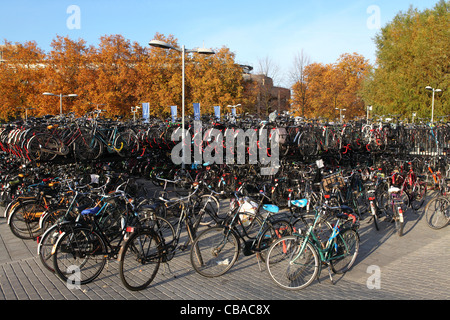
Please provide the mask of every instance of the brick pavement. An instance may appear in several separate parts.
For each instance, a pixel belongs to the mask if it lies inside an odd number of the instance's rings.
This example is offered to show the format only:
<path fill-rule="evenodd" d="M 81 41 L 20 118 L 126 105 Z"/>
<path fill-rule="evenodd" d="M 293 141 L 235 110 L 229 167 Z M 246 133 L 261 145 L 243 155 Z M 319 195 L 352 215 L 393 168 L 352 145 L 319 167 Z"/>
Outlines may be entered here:
<path fill-rule="evenodd" d="M 289 292 L 276 286 L 269 277 L 262 265 L 260 270 L 255 256 L 245 257 L 242 253 L 234 267 L 226 274 L 218 278 L 210 279 L 198 275 L 190 266 L 189 251 L 177 253 L 174 259 L 169 262 L 170 272 L 164 263 L 151 286 L 145 290 L 138 292 L 130 292 L 122 285 L 118 272 L 118 262 L 111 261 L 95 281 L 80 288 L 71 290 L 51 272 L 43 269 L 36 253 L 36 243 L 32 241 L 24 241 L 14 237 L 7 224 L 6 219 L 0 218 L 0 300 L 176 300 L 191 301 L 209 300 L 220 301 L 245 300 L 332 300 L 348 299 L 361 300 L 448 300 L 450 296 L 450 276 L 448 272 L 450 261 L 450 252 L 448 244 L 450 240 L 450 226 L 441 230 L 431 230 L 421 216 L 408 211 L 406 217 L 405 235 L 400 238 L 394 233 L 392 224 L 383 223 L 383 230 L 378 232 L 363 221 L 360 228 L 361 242 L 360 253 L 353 269 L 343 276 L 336 276 L 337 283 L 333 286 L 328 279 L 327 271 L 323 270 L 320 281 L 316 281 L 309 287 L 301 291 Z M 367 282 L 372 273 L 368 273 L 368 266 L 378 266 L 380 273 L 380 289 L 368 289 Z M 369 280 L 369 284 L 377 283 Z"/>

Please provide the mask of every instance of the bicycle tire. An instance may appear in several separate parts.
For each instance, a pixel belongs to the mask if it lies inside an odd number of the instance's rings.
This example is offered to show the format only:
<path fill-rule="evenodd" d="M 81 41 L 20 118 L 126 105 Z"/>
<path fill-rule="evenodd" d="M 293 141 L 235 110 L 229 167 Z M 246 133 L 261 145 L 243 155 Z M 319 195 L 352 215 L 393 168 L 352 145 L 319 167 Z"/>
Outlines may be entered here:
<path fill-rule="evenodd" d="M 145 228 L 151 229 L 163 239 L 166 244 L 174 241 L 176 232 L 172 224 L 166 219 L 156 215 L 153 215 L 140 219 L 140 225 Z"/>
<path fill-rule="evenodd" d="M 105 266 L 107 257 L 107 252 L 105 243 L 101 236 L 96 231 L 83 227 L 78 227 L 62 234 L 54 246 L 53 259 L 55 272 L 61 280 L 67 283 L 73 281 L 77 284 L 83 285 L 91 282 L 99 276 Z"/>
<path fill-rule="evenodd" d="M 114 141 L 113 146 L 114 144 L 114 150 L 122 157 L 132 157 L 137 155 L 140 149 L 139 140 L 135 133 L 130 130 L 126 130 L 128 131 L 123 132 L 118 135 Z"/>
<path fill-rule="evenodd" d="M 425 215 L 426 221 L 429 227 L 435 230 L 442 229 L 450 223 L 450 198 L 443 196 L 438 196 L 429 201 L 425 208 Z"/>
<path fill-rule="evenodd" d="M 306 243 L 303 253 L 299 255 L 299 251 L 306 239 L 301 236 L 296 236 L 292 235 L 276 240 L 269 249 L 266 260 L 266 266 L 272 280 L 279 286 L 284 289 L 293 291 L 300 290 L 309 286 L 318 276 L 321 262 L 317 250 L 310 242 Z"/>
<path fill-rule="evenodd" d="M 202 217 L 200 223 L 200 224 L 205 226 L 210 225 L 215 222 L 223 221 L 225 217 L 219 217 L 220 205 L 220 201 L 213 195 L 202 195 L 199 199 L 196 205 L 195 209 L 199 209 L 194 211 L 194 216 L 197 216 L 197 214 L 202 213 Z"/>
<path fill-rule="evenodd" d="M 425 182 L 419 182 L 414 185 L 414 186 L 411 192 L 411 201 L 410 201 L 412 209 L 416 210 L 416 211 L 420 209 L 423 205 L 425 201 L 425 197 L 427 192 L 427 187 Z"/>
<path fill-rule="evenodd" d="M 359 252 L 360 241 L 359 234 L 355 230 L 351 229 L 347 229 L 340 233 L 336 239 L 335 243 L 338 247 L 333 249 L 333 256 L 337 256 L 344 255 L 341 257 L 336 259 L 332 259 L 330 262 L 331 268 L 335 274 L 341 274 L 345 273 L 350 270 L 354 263 L 356 259 Z"/>
<path fill-rule="evenodd" d="M 39 221 L 40 217 L 46 210 L 38 201 L 34 200 L 30 200 L 21 203 L 11 212 L 8 218 L 8 224 L 13 234 L 18 238 L 26 240 L 35 239 L 43 233 L 39 226 Z"/>
<path fill-rule="evenodd" d="M 89 132 L 83 130 L 81 135 L 76 140 L 73 147 L 75 156 L 81 160 L 94 160 L 99 158 L 103 154 L 104 148 L 103 144 L 98 138 L 94 136 Z"/>
<path fill-rule="evenodd" d="M 190 256 L 191 264 L 196 272 L 205 277 L 211 278 L 221 276 L 230 270 L 238 259 L 240 248 L 240 242 L 238 236 L 233 232 L 222 226 L 217 226 L 205 230 L 198 236 L 191 247 Z"/>
<path fill-rule="evenodd" d="M 119 261 L 119 272 L 122 283 L 128 289 L 132 291 L 139 291 L 148 287 L 155 278 L 158 272 L 163 255 L 160 243 L 160 239 L 152 229 L 144 229 L 132 234 L 123 247 L 120 254 Z"/>
<path fill-rule="evenodd" d="M 292 224 L 292 226 L 293 232 L 299 235 L 305 235 L 311 225 L 313 225 L 315 219 L 315 215 L 313 214 L 302 214 L 302 216 L 296 219 Z"/>
<path fill-rule="evenodd" d="M 279 220 L 272 222 L 268 223 L 268 225 L 258 238 L 256 246 L 256 254 L 259 259 L 265 263 L 267 254 L 267 250 L 273 242 L 280 238 L 290 235 L 292 235 L 293 231 L 292 227 L 288 221 L 284 220 Z"/>
<path fill-rule="evenodd" d="M 55 270 L 53 266 L 53 259 L 52 248 L 56 243 L 61 233 L 61 228 L 57 223 L 47 229 L 39 239 L 37 252 L 41 262 L 46 269 L 55 274 Z"/>
<path fill-rule="evenodd" d="M 404 222 L 404 211 L 402 211 L 402 213 L 399 212 L 398 207 L 395 206 L 395 204 L 394 204 L 395 208 L 393 208 L 394 212 L 394 216 L 395 230 L 399 237 L 401 237 L 403 234 Z"/>
<path fill-rule="evenodd" d="M 56 152 L 58 148 L 59 144 L 57 140 L 48 134 L 38 134 L 29 139 L 26 147 L 28 156 L 35 161 L 50 161 L 56 158 L 57 154 Z M 46 148 L 50 150 L 55 149 L 55 152 L 47 152 L 41 149 Z"/>

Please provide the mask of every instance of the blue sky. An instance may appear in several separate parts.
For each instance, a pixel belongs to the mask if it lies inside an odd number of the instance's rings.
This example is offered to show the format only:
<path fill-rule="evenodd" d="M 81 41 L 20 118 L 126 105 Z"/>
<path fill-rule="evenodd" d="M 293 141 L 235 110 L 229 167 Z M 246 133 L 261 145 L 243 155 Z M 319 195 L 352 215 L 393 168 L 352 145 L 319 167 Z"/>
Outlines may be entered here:
<path fill-rule="evenodd" d="M 357 52 L 374 62 L 376 48 L 373 39 L 379 31 L 377 25 L 382 27 L 392 20 L 398 12 L 408 10 L 410 5 L 421 10 L 434 7 L 438 0 L 360 0 L 340 1 L 332 0 L 310 1 L 298 0 L 294 1 L 284 0 L 228 0 L 224 1 L 188 0 L 41 0 L 18 0 L 12 1 L 0 0 L 0 39 L 15 42 L 36 41 L 43 50 L 49 51 L 51 42 L 57 35 L 68 36 L 73 39 L 81 38 L 95 46 L 102 35 L 121 34 L 131 41 L 146 46 L 157 31 L 167 36 L 171 34 L 188 48 L 203 46 L 217 48 L 225 46 L 235 53 L 237 62 L 257 67 L 258 61 L 267 57 L 279 66 L 281 75 L 291 69 L 294 56 L 302 49 L 310 58 L 312 62 L 331 63 L 336 61 L 342 53 Z M 78 6 L 81 14 L 74 19 L 74 11 L 67 12 L 70 5 Z M 68 21 L 80 21 L 79 28 L 71 29 L 67 26 Z"/>

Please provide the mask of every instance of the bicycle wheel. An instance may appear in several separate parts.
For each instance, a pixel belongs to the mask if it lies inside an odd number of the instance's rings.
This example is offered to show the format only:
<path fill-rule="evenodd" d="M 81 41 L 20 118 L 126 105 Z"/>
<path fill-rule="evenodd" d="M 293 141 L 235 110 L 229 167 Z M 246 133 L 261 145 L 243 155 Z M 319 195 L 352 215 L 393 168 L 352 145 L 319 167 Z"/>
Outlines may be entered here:
<path fill-rule="evenodd" d="M 411 193 L 411 206 L 414 210 L 418 210 L 423 206 L 425 199 L 425 198 L 427 191 L 427 187 L 425 182 L 417 182 L 413 187 Z"/>
<path fill-rule="evenodd" d="M 303 214 L 302 216 L 295 220 L 293 224 L 292 223 L 293 232 L 299 235 L 305 235 L 311 225 L 313 225 L 315 219 L 315 215 L 313 214 Z"/>
<path fill-rule="evenodd" d="M 397 204 L 394 204 L 393 210 L 394 214 L 394 218 L 395 228 L 396 233 L 401 237 L 403 235 L 404 221 L 404 211 L 402 206 L 398 206 Z"/>
<path fill-rule="evenodd" d="M 450 198 L 444 196 L 440 196 L 430 200 L 430 201 L 425 208 L 425 213 L 426 221 L 429 227 L 436 230 L 443 228 L 450 223 Z"/>
<path fill-rule="evenodd" d="M 288 236 L 277 240 L 269 248 L 266 260 L 266 266 L 270 276 L 277 285 L 287 290 L 299 290 L 307 287 L 317 278 L 320 267 L 320 260 L 316 249 L 310 242 L 304 243 L 305 238 L 301 236 Z M 299 250 L 304 246 L 303 253 Z"/>
<path fill-rule="evenodd" d="M 80 227 L 62 234 L 54 247 L 53 259 L 55 272 L 64 282 L 78 284 L 82 285 L 91 282 L 100 275 L 106 263 L 107 252 L 105 243 L 99 234 L 89 228 Z"/>
<path fill-rule="evenodd" d="M 93 136 L 90 132 L 83 131 L 79 138 L 74 142 L 74 152 L 75 156 L 81 160 L 93 160 L 99 158 L 103 153 L 104 148 L 102 143 L 97 137 Z"/>
<path fill-rule="evenodd" d="M 153 230 L 149 229 L 145 229 L 132 234 L 122 249 L 119 259 L 120 260 L 119 267 L 120 278 L 125 287 L 132 291 L 137 291 L 142 290 L 149 286 L 154 279 L 159 269 L 162 258 L 162 251 L 159 238 Z"/>
<path fill-rule="evenodd" d="M 32 200 L 30 201 L 24 202 L 18 205 L 10 214 L 8 221 L 9 226 L 13 234 L 18 238 L 27 240 L 31 239 L 35 239 L 43 233 L 39 226 L 39 222 L 40 216 L 44 213 L 46 209 L 40 204 L 36 201 Z"/>
<path fill-rule="evenodd" d="M 333 250 L 333 254 L 332 259 L 330 262 L 331 267 L 334 273 L 338 274 L 342 274 L 347 272 L 351 268 L 355 261 L 357 257 L 359 251 L 360 241 L 358 233 L 354 229 L 349 229 L 340 233 L 336 239 L 335 246 L 332 250 Z"/>
<path fill-rule="evenodd" d="M 137 136 L 131 130 L 127 130 L 127 131 L 120 133 L 116 138 L 114 142 L 114 150 L 122 157 L 129 157 L 136 156 L 139 151 L 140 147 L 139 144 L 139 140 Z"/>
<path fill-rule="evenodd" d="M 191 263 L 195 271 L 205 277 L 218 277 L 230 270 L 238 258 L 240 249 L 240 242 L 238 236 L 233 232 L 221 226 L 217 226 L 208 229 L 204 231 L 197 237 L 192 246 L 190 254 Z"/>
<path fill-rule="evenodd" d="M 175 230 L 172 224 L 167 220 L 161 217 L 154 215 L 140 219 L 140 223 L 142 227 L 146 228 L 151 229 L 157 234 L 164 239 L 165 244 L 172 242 L 175 238 Z"/>
<path fill-rule="evenodd" d="M 264 230 L 258 238 L 256 248 L 256 253 L 257 257 L 261 259 L 261 261 L 266 262 L 267 250 L 275 240 L 276 240 L 289 235 L 292 235 L 293 230 L 291 226 L 288 221 L 283 220 L 279 220 L 271 223 L 268 223 L 268 227 Z"/>
<path fill-rule="evenodd" d="M 219 217 L 220 203 L 216 197 L 212 195 L 202 195 L 194 205 L 194 215 L 196 216 L 201 213 L 202 217 L 199 225 L 210 225 L 215 222 L 218 222 L 224 219 L 224 218 Z"/>
<path fill-rule="evenodd" d="M 56 224 L 47 229 L 44 233 L 39 239 L 37 252 L 39 256 L 40 260 L 45 268 L 54 274 L 55 271 L 53 267 L 52 252 L 53 247 L 56 243 L 61 233 L 61 227 Z"/>
<path fill-rule="evenodd" d="M 38 134 L 29 139 L 27 146 L 27 151 L 28 155 L 32 160 L 37 161 L 50 161 L 54 159 L 57 155 L 59 148 L 59 144 L 57 140 L 48 134 Z"/>

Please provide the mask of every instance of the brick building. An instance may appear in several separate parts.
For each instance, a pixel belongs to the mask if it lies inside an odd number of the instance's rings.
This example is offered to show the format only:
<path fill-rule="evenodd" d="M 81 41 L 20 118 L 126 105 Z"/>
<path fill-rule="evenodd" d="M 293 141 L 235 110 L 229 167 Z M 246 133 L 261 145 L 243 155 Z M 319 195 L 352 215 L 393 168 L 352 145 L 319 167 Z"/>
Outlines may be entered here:
<path fill-rule="evenodd" d="M 244 80 L 253 84 L 254 92 L 256 95 L 256 104 L 253 112 L 261 116 L 265 116 L 276 110 L 279 112 L 288 111 L 290 108 L 291 89 L 274 86 L 272 78 L 266 76 L 262 74 L 251 74 L 252 67 L 246 66 L 242 66 L 244 71 Z"/>

